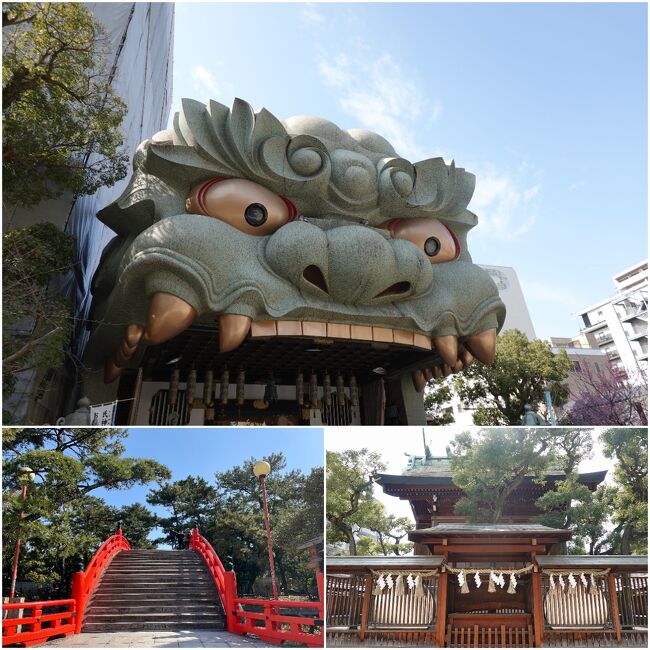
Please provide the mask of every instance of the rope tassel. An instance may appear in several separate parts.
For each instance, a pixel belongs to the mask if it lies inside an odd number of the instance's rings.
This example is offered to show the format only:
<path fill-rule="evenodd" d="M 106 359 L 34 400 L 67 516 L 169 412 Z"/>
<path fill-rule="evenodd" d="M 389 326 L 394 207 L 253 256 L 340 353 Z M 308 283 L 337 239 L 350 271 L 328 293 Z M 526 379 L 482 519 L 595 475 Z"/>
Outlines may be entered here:
<path fill-rule="evenodd" d="M 418 574 L 415 579 L 415 597 L 418 598 L 422 598 L 426 595 L 425 594 L 423 586 L 422 577 Z"/>
<path fill-rule="evenodd" d="M 495 581 L 495 577 L 494 573 L 490 573 L 489 577 L 488 592 L 492 593 L 496 592 Z"/>
<path fill-rule="evenodd" d="M 398 575 L 397 579 L 395 583 L 394 592 L 396 596 L 404 596 L 405 594 L 404 582 L 403 577 L 402 575 Z"/>
<path fill-rule="evenodd" d="M 514 573 L 510 575 L 510 579 L 508 588 L 507 593 L 510 594 L 515 594 L 516 590 L 517 582 L 515 574 Z"/>

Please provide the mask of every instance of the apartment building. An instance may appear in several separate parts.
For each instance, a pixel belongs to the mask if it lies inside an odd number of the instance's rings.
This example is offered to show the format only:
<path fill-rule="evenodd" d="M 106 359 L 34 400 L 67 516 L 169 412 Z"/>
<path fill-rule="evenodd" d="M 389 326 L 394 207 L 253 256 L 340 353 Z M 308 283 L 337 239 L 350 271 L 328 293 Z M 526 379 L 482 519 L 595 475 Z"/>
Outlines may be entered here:
<path fill-rule="evenodd" d="M 634 383 L 641 381 L 647 374 L 648 348 L 648 335 L 647 331 L 648 319 L 647 311 L 648 295 L 648 262 L 645 260 L 613 276 L 616 294 L 578 313 L 581 333 L 590 337 L 598 348 L 604 352 L 611 368 Z"/>

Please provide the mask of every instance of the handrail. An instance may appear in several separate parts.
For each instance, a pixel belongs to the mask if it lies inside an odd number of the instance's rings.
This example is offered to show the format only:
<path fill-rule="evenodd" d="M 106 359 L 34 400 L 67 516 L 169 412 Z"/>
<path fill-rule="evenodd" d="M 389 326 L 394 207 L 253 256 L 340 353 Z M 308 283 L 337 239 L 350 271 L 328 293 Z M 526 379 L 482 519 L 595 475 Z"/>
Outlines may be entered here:
<path fill-rule="evenodd" d="M 108 538 L 98 549 L 84 572 L 76 572 L 73 577 L 72 598 L 76 600 L 77 606 L 76 634 L 80 633 L 86 608 L 92 594 L 107 565 L 118 552 L 125 550 L 131 550 L 131 546 L 120 528 L 115 535 Z"/>
<path fill-rule="evenodd" d="M 301 643 L 314 648 L 323 647 L 324 640 L 323 604 L 322 600 L 316 601 L 298 601 L 270 600 L 251 598 L 234 598 L 234 604 L 237 609 L 237 616 L 234 631 L 240 634 L 255 634 L 263 641 L 276 644 L 286 641 L 294 643 Z M 281 614 L 279 609 L 293 609 L 316 610 L 317 615 Z M 261 607 L 263 612 L 255 612 L 244 609 L 244 605 Z M 312 628 L 305 632 L 304 627 Z M 313 628 L 318 628 L 318 632 Z"/>
<path fill-rule="evenodd" d="M 208 540 L 199 533 L 198 528 L 194 528 L 190 539 L 189 548 L 198 552 L 203 558 L 206 563 L 215 583 L 226 617 L 227 630 L 233 633 L 236 620 L 233 601 L 237 594 L 236 577 L 234 571 L 226 571 L 221 561 L 216 552 Z"/>
<path fill-rule="evenodd" d="M 32 645 L 45 641 L 54 636 L 69 636 L 75 633 L 77 613 L 76 600 L 72 598 L 62 600 L 8 603 L 3 603 L 2 607 L 3 611 L 22 610 L 30 610 L 31 616 L 24 615 L 14 618 L 5 618 L 2 622 L 2 645 L 7 646 L 17 644 Z M 64 606 L 68 608 L 64 611 L 47 614 L 43 614 L 43 609 Z M 43 623 L 50 624 L 43 629 Z M 17 630 L 21 625 L 21 632 Z"/>

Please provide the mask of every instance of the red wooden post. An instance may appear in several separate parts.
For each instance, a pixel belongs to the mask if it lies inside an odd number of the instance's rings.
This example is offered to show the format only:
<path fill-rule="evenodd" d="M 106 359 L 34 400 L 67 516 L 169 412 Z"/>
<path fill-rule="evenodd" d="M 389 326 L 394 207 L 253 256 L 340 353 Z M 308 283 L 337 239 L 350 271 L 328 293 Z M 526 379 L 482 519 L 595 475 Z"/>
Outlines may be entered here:
<path fill-rule="evenodd" d="M 234 571 L 228 571 L 224 573 L 225 595 L 225 601 L 223 604 L 226 611 L 226 618 L 227 630 L 230 632 L 236 632 L 237 617 L 235 613 L 236 606 L 235 603 L 235 599 L 237 595 L 236 576 Z"/>
<path fill-rule="evenodd" d="M 537 566 L 535 566 L 532 573 L 533 601 L 533 617 L 535 640 L 535 647 L 542 647 L 543 643 L 543 637 L 544 623 L 542 601 L 542 592 L 541 575 Z"/>
<path fill-rule="evenodd" d="M 621 627 L 620 620 L 615 578 L 613 573 L 609 572 L 608 577 L 610 598 L 613 622 L 617 641 L 620 643 L 622 639 Z"/>
<path fill-rule="evenodd" d="M 75 601 L 76 620 L 74 621 L 75 625 L 75 634 L 79 634 L 81 630 L 85 608 L 84 595 L 84 579 L 85 577 L 83 572 L 75 572 L 73 576 L 72 592 L 71 596 Z"/>
<path fill-rule="evenodd" d="M 447 613 L 447 591 L 448 575 L 443 568 L 441 573 L 439 573 L 438 584 L 437 620 L 436 635 L 436 647 L 444 647 L 445 643 L 445 632 Z"/>
<path fill-rule="evenodd" d="M 370 573 L 366 578 L 364 590 L 364 595 L 362 605 L 361 619 L 359 631 L 359 640 L 364 641 L 366 631 L 371 597 L 372 591 L 373 577 L 372 573 Z"/>
<path fill-rule="evenodd" d="M 325 599 L 324 594 L 324 573 L 318 570 L 317 575 L 317 580 L 319 600 L 318 606 L 319 616 L 320 619 L 323 620 L 325 615 L 324 608 Z"/>

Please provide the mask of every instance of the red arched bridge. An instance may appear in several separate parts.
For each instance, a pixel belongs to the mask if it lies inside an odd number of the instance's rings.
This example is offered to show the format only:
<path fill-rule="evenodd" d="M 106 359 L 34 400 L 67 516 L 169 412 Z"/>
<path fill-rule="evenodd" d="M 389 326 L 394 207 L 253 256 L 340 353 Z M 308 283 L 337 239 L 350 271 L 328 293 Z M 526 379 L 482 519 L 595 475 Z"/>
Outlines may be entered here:
<path fill-rule="evenodd" d="M 71 599 L 3 604 L 3 614 L 8 615 L 11 610 L 23 610 L 17 618 L 3 618 L 3 645 L 34 645 L 52 638 L 88 632 L 130 632 L 154 630 L 181 630 L 210 629 L 223 630 L 240 635 L 253 634 L 265 642 L 278 645 L 287 642 L 303 644 L 309 647 L 323 647 L 323 573 L 317 572 L 319 602 L 238 598 L 236 572 L 226 570 L 211 544 L 194 528 L 188 550 L 133 550 L 121 529 L 102 544 L 84 571 L 74 574 Z"/>

